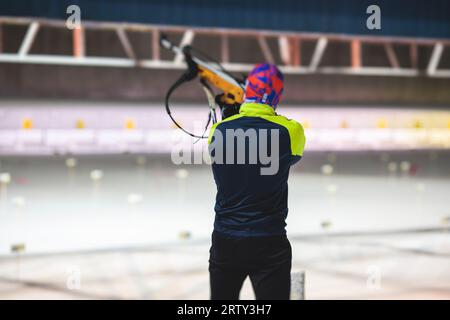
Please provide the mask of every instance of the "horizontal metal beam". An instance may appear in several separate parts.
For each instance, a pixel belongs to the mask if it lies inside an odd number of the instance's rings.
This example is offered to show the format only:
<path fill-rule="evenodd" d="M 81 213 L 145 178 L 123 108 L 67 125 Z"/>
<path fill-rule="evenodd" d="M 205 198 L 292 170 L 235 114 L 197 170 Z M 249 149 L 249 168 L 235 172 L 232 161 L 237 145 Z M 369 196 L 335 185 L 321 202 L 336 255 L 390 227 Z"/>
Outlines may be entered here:
<path fill-rule="evenodd" d="M 0 63 L 22 63 L 41 64 L 64 65 L 96 66 L 103 67 L 135 67 L 135 61 L 131 59 L 123 58 L 89 57 L 78 57 L 55 55 L 40 55 L 34 54 L 21 57 L 17 54 L 0 54 Z M 398 69 L 378 67 L 363 67 L 356 69 L 349 67 L 322 67 L 312 70 L 308 67 L 281 66 L 279 70 L 289 74 L 310 74 L 314 73 L 331 74 L 356 75 L 391 76 L 405 76 L 410 77 L 419 75 L 419 71 L 415 69 L 408 69 L 406 68 Z M 172 62 L 174 61 L 154 60 L 142 60 L 139 67 L 147 68 L 180 70 L 186 68 L 183 64 Z M 227 63 L 222 66 L 231 71 L 249 71 L 255 66 L 251 64 Z M 450 77 L 450 70 L 439 70 L 433 75 L 436 77 Z"/>
<path fill-rule="evenodd" d="M 347 75 L 359 75 L 382 76 L 399 76 L 412 77 L 417 76 L 420 74 L 418 70 L 414 69 L 406 69 L 408 68 L 399 69 L 384 67 L 369 67 L 365 66 L 365 67 L 356 68 L 346 67 L 327 67 L 319 68 L 317 73 L 331 74 L 335 74 L 337 73 Z"/>
<path fill-rule="evenodd" d="M 441 78 L 450 78 L 450 69 L 440 69 L 442 70 L 435 71 L 433 74 L 429 75 L 430 77 Z"/>
<path fill-rule="evenodd" d="M 134 67 L 136 62 L 130 59 L 122 58 L 94 57 L 77 57 L 57 55 L 42 55 L 32 54 L 22 57 L 17 54 L 0 54 L 0 62 L 9 63 L 24 63 L 39 64 L 62 65 L 71 65 L 92 66 L 119 67 Z"/>

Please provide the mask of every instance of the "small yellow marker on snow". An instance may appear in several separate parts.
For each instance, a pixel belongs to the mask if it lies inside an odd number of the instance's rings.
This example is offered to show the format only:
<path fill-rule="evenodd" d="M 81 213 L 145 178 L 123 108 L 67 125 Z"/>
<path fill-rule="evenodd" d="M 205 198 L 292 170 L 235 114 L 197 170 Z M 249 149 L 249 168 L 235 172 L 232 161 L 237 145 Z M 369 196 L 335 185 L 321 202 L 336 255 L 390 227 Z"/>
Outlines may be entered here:
<path fill-rule="evenodd" d="M 33 121 L 31 119 L 27 118 L 25 118 L 24 120 L 23 118 L 22 124 L 22 128 L 28 130 L 33 128 Z"/>
<path fill-rule="evenodd" d="M 376 127 L 379 128 L 387 128 L 388 126 L 388 124 L 386 120 L 384 119 L 379 119 L 376 124 Z"/>
<path fill-rule="evenodd" d="M 84 120 L 80 119 L 77 119 L 76 122 L 76 129 L 83 129 L 85 128 L 85 124 Z"/>
<path fill-rule="evenodd" d="M 130 130 L 135 129 L 136 125 L 135 127 L 135 123 L 133 119 L 127 119 L 125 122 L 125 128 Z"/>
<path fill-rule="evenodd" d="M 415 129 L 419 129 L 423 128 L 423 123 L 419 120 L 415 120 L 413 124 L 413 126 Z"/>

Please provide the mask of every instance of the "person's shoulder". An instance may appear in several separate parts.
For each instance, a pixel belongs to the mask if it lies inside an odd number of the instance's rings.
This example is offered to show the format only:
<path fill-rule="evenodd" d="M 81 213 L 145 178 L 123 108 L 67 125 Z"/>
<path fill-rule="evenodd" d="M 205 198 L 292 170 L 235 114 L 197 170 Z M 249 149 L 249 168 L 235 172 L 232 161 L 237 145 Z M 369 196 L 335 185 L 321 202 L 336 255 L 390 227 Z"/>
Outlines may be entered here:
<path fill-rule="evenodd" d="M 295 155 L 302 156 L 305 144 L 305 138 L 304 129 L 302 125 L 297 121 L 293 119 L 290 119 L 284 116 L 276 114 L 277 122 L 281 125 L 285 127 L 289 133 L 291 141 L 291 146 L 292 154 Z"/>
<path fill-rule="evenodd" d="M 277 122 L 282 125 L 286 127 L 290 133 L 299 134 L 303 133 L 304 131 L 303 126 L 297 121 L 293 119 L 288 118 L 285 116 L 278 114 L 276 114 Z"/>

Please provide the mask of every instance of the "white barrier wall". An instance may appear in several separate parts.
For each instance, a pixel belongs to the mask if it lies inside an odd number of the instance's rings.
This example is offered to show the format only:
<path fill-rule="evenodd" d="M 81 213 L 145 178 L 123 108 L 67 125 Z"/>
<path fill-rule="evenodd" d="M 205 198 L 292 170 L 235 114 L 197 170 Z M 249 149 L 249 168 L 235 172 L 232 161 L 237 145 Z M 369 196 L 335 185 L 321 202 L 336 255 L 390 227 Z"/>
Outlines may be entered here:
<path fill-rule="evenodd" d="M 62 153 L 85 154 L 134 153 L 170 153 L 174 144 L 179 142 L 188 145 L 193 142 L 188 136 L 184 136 L 169 120 L 162 105 L 152 104 L 49 102 L 12 102 L 2 101 L 0 105 L 0 154 L 28 154 L 32 155 Z M 450 111 L 418 109 L 414 110 L 387 108 L 334 108 L 281 106 L 279 112 L 302 123 L 305 128 L 308 150 L 375 150 L 398 149 L 450 149 Z M 188 129 L 202 135 L 208 112 L 207 106 L 177 105 L 172 114 Z M 205 140 L 198 144 L 205 149 Z"/>

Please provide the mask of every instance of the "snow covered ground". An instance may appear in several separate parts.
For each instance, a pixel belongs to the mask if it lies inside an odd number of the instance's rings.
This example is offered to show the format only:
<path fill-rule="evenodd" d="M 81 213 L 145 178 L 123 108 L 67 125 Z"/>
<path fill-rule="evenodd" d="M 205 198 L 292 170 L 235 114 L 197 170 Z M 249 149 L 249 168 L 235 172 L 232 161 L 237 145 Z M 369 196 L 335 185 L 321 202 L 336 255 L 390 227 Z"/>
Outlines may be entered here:
<path fill-rule="evenodd" d="M 199 299 L 208 298 L 208 282 L 207 265 L 209 238 L 212 229 L 215 186 L 208 166 L 176 166 L 171 164 L 169 156 L 123 156 L 78 157 L 76 166 L 68 169 L 65 157 L 0 157 L 0 172 L 10 172 L 12 180 L 0 193 L 0 298 L 185 298 Z M 294 268 L 306 271 L 306 298 L 450 298 L 450 216 L 450 151 L 419 152 L 385 152 L 309 153 L 293 171 L 290 180 L 288 230 L 294 250 Z M 19 254 L 11 252 L 12 246 L 25 244 L 25 251 Z M 242 298 L 253 298 L 247 282 L 242 293 Z"/>

